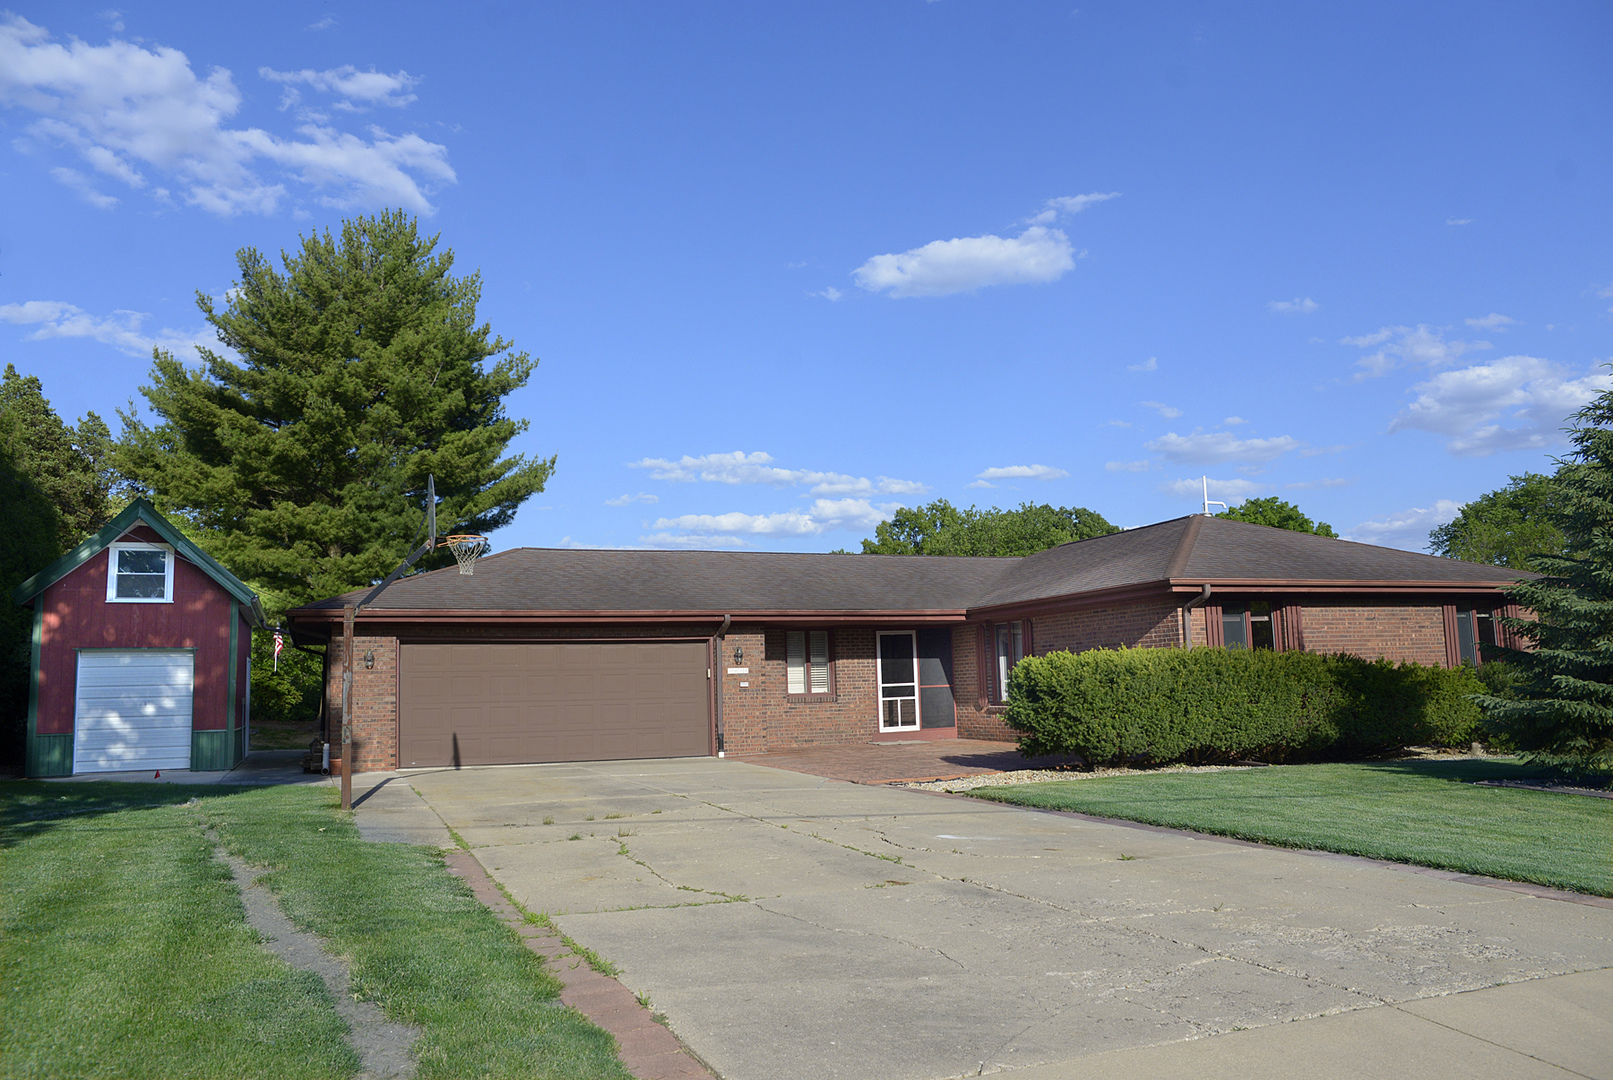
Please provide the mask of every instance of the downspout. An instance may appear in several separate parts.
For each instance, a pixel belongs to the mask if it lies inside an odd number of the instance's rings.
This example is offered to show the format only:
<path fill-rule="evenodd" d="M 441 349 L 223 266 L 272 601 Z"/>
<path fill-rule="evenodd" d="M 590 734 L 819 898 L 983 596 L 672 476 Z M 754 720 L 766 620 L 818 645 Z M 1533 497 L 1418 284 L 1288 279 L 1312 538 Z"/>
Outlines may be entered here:
<path fill-rule="evenodd" d="M 1183 605 L 1182 611 L 1184 642 L 1184 650 L 1190 650 L 1193 646 L 1191 635 L 1191 610 L 1204 604 L 1210 599 L 1213 591 L 1212 586 L 1207 583 L 1202 586 L 1201 594 Z"/>
<path fill-rule="evenodd" d="M 726 613 L 713 638 L 712 662 L 713 701 L 717 757 L 725 757 L 722 703 L 722 643 L 731 625 L 731 615 Z"/>

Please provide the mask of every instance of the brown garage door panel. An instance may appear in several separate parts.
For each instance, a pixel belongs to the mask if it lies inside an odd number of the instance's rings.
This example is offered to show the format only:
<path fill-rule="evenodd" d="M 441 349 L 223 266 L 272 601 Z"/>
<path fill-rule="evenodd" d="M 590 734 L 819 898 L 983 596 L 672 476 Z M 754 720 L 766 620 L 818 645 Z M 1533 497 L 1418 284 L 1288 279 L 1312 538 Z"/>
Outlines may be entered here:
<path fill-rule="evenodd" d="M 698 642 L 663 643 L 529 644 L 407 644 L 402 647 L 399 678 L 400 704 L 399 759 L 403 767 L 694 756 L 709 754 L 710 723 L 705 645 Z"/>

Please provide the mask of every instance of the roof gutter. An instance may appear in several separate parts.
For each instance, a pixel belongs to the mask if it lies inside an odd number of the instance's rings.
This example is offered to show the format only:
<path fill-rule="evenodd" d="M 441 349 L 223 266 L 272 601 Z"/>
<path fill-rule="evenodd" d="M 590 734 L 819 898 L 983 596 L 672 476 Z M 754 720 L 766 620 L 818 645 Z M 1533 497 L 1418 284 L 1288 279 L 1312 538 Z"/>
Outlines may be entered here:
<path fill-rule="evenodd" d="M 1184 650 L 1190 650 L 1193 646 L 1191 631 L 1191 610 L 1204 604 L 1210 599 L 1213 593 L 1212 584 L 1204 583 L 1200 594 L 1186 602 L 1182 607 Z"/>
<path fill-rule="evenodd" d="M 711 679 L 716 751 L 718 757 L 725 757 L 723 716 L 722 705 L 722 643 L 731 625 L 731 614 L 725 613 L 713 637 Z"/>

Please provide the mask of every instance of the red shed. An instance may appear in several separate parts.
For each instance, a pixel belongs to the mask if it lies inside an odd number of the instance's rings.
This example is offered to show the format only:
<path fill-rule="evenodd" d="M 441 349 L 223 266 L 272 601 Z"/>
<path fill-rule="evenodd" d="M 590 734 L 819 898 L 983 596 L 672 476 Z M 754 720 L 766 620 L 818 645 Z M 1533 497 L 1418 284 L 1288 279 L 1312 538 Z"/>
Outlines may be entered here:
<path fill-rule="evenodd" d="M 31 777 L 168 769 L 227 770 L 240 763 L 248 748 L 250 632 L 265 625 L 257 595 L 172 526 L 146 499 L 135 501 L 94 536 L 17 587 L 13 599 L 34 609 L 25 767 Z"/>

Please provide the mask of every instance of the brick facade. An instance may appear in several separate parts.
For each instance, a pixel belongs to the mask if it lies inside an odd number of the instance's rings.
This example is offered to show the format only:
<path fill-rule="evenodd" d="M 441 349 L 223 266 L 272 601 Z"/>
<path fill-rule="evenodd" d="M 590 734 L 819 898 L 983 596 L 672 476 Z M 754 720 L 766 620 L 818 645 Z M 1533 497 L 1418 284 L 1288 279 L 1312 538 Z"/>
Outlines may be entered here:
<path fill-rule="evenodd" d="M 720 643 L 714 675 L 719 680 L 725 752 L 738 755 L 805 747 L 870 741 L 879 737 L 876 628 L 838 627 L 831 629 L 832 690 L 826 695 L 787 695 L 785 628 L 735 623 Z M 716 629 L 711 623 L 565 626 L 459 625 L 446 630 L 366 624 L 355 642 L 354 729 L 356 771 L 395 768 L 397 760 L 399 640 L 485 641 L 622 640 L 656 638 L 709 639 Z M 1305 646 L 1312 652 L 1347 652 L 1369 657 L 1443 666 L 1447 656 L 1442 606 L 1428 600 L 1301 597 Z M 1131 604 L 1035 616 L 1028 620 L 1032 653 L 1099 648 L 1181 647 L 1183 597 L 1163 597 Z M 966 623 L 952 627 L 952 658 L 957 727 L 901 735 L 1013 741 L 1017 736 L 1002 719 L 1002 707 L 989 700 L 994 651 L 988 623 Z M 339 739 L 341 708 L 340 627 L 335 632 L 328 677 L 332 742 Z M 1204 608 L 1188 613 L 1193 647 L 1204 647 L 1208 635 Z M 363 665 L 366 653 L 374 653 L 374 667 Z"/>
<path fill-rule="evenodd" d="M 1425 665 L 1444 666 L 1448 660 L 1442 605 L 1427 602 L 1417 603 L 1397 598 L 1376 601 L 1355 598 L 1334 602 L 1307 597 L 1302 603 L 1306 651 L 1325 653 L 1350 653 L 1370 659 L 1385 658 L 1394 662 L 1411 661 Z"/>

